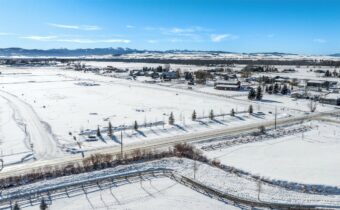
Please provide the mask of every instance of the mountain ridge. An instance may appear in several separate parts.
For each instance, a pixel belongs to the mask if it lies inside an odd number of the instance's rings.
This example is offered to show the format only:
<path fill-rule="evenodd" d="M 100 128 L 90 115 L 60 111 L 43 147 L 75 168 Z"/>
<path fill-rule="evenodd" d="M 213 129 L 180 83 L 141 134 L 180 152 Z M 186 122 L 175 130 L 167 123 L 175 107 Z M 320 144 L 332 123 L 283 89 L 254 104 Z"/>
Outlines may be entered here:
<path fill-rule="evenodd" d="M 61 57 L 84 56 L 99 56 L 108 55 L 117 56 L 126 54 L 141 53 L 189 53 L 198 53 L 221 54 L 229 54 L 252 55 L 250 56 L 259 55 L 265 55 L 269 56 L 271 55 L 276 56 L 299 55 L 294 53 L 272 52 L 266 52 L 244 53 L 239 53 L 226 51 L 216 50 L 217 51 L 211 50 L 206 51 L 202 50 L 163 50 L 165 51 L 157 50 L 141 50 L 129 48 L 123 48 L 119 47 L 115 48 L 88 48 L 70 49 L 66 48 L 46 49 L 28 49 L 16 47 L 12 47 L 10 48 L 0 48 L 0 56 L 30 56 L 35 57 L 39 56 L 56 57 Z M 340 52 L 339 53 L 329 55 L 327 56 L 340 57 Z"/>

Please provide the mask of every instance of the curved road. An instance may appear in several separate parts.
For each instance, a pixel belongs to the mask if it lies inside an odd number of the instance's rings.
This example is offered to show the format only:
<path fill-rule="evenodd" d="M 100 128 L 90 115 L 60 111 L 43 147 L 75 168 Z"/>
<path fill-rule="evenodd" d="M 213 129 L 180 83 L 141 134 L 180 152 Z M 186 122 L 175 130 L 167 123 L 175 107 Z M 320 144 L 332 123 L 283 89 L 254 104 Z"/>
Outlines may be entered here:
<path fill-rule="evenodd" d="M 258 130 L 259 126 L 264 126 L 267 128 L 274 127 L 274 120 L 269 120 L 262 123 L 255 123 L 233 127 L 200 132 L 192 134 L 178 135 L 158 139 L 154 139 L 147 142 L 141 142 L 124 145 L 124 153 L 127 154 L 132 153 L 137 149 L 166 149 L 178 143 L 182 143 L 187 142 L 187 143 L 200 141 L 217 137 L 256 130 Z M 30 163 L 21 164 L 5 167 L 3 171 L 0 172 L 0 178 L 29 173 L 34 169 L 38 169 L 47 166 L 53 167 L 56 166 L 61 167 L 69 164 L 82 163 L 83 158 L 80 154 L 76 155 L 65 154 L 61 157 L 51 157 L 47 160 L 38 161 Z M 282 125 L 304 121 L 304 120 L 319 119 L 330 114 L 340 113 L 340 110 L 333 110 L 328 112 L 316 113 L 296 117 L 282 118 L 277 120 L 277 126 Z M 110 154 L 115 155 L 120 154 L 120 146 L 113 146 L 84 152 L 86 158 L 93 154 Z"/>
<path fill-rule="evenodd" d="M 0 96 L 7 100 L 12 108 L 16 113 L 19 119 L 16 120 L 20 121 L 17 123 L 23 124 L 26 131 L 26 136 L 30 143 L 33 147 L 34 157 L 38 160 L 46 160 L 56 158 L 62 154 L 54 138 L 52 133 L 46 127 L 32 107 L 28 104 L 14 95 L 0 89 Z"/>

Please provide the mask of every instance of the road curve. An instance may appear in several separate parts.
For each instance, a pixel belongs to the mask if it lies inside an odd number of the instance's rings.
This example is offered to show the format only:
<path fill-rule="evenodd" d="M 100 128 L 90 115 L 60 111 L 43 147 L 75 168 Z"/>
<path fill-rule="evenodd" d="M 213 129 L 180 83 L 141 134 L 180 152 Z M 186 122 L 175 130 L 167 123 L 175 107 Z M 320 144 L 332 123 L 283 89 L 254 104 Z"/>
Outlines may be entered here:
<path fill-rule="evenodd" d="M 137 149 L 156 149 L 167 148 L 174 145 L 178 143 L 203 141 L 202 140 L 234 134 L 256 130 L 258 130 L 259 126 L 264 126 L 267 128 L 274 127 L 274 120 L 269 120 L 262 123 L 255 123 L 234 127 L 213 130 L 209 131 L 199 132 L 193 134 L 177 135 L 158 139 L 154 139 L 147 142 L 143 142 L 125 145 L 124 148 L 124 153 L 128 154 L 132 152 Z M 0 178 L 29 173 L 34 169 L 38 169 L 47 166 L 65 166 L 69 164 L 73 164 L 77 163 L 82 162 L 82 158 L 80 154 L 76 155 L 66 155 L 61 157 L 57 157 L 53 159 L 37 161 L 32 163 L 28 163 L 22 164 L 6 167 L 0 173 Z M 340 111 L 339 109 L 326 112 L 321 112 L 300 116 L 295 117 L 283 118 L 277 120 L 277 125 L 284 125 L 288 124 L 301 122 L 305 120 L 319 119 L 330 114 L 339 113 Z M 85 152 L 85 158 L 93 154 L 111 154 L 113 155 L 120 154 L 120 146 L 109 147 Z"/>
<path fill-rule="evenodd" d="M 38 160 L 49 160 L 61 156 L 61 151 L 58 146 L 56 141 L 53 136 L 53 135 L 45 126 L 43 122 L 42 122 L 37 114 L 31 106 L 16 96 L 0 89 L 0 96 L 7 100 L 14 111 L 18 117 L 18 123 L 23 124 L 26 132 L 27 138 L 33 146 L 34 157 Z"/>

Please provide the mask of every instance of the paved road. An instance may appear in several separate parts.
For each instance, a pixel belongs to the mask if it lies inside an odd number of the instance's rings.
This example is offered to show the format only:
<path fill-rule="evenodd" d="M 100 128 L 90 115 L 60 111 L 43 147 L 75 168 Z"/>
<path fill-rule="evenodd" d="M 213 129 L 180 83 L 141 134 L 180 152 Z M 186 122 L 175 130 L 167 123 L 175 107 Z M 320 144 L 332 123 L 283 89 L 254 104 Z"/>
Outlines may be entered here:
<path fill-rule="evenodd" d="M 179 135 L 163 138 L 151 140 L 147 142 L 131 144 L 124 146 L 124 153 L 130 153 L 137 149 L 158 149 L 167 148 L 174 145 L 178 143 L 189 142 L 195 142 L 207 139 L 245 132 L 256 130 L 261 126 L 265 126 L 267 128 L 274 127 L 274 120 L 269 120 L 262 123 L 255 123 L 233 127 L 214 130 L 202 132 L 198 132 L 193 134 Z M 22 174 L 25 173 L 29 173 L 32 169 L 36 169 L 47 166 L 64 166 L 71 163 L 77 163 L 82 161 L 82 157 L 78 154 L 79 155 L 65 155 L 62 157 L 51 159 L 45 158 L 45 160 L 41 160 L 31 163 L 27 163 L 19 165 L 15 165 L 4 168 L 2 172 L 0 172 L 0 178 L 9 176 Z M 314 119 L 318 119 L 329 114 L 338 113 L 340 112 L 340 110 L 334 110 L 326 112 L 318 113 L 314 113 L 302 116 L 295 117 L 283 118 L 277 120 L 277 125 L 282 125 L 292 123 L 297 123 L 306 120 Z M 87 152 L 86 157 L 96 153 L 107 154 L 114 154 L 112 155 L 120 154 L 120 149 L 119 145 L 114 147 L 110 147 Z"/>
<path fill-rule="evenodd" d="M 56 141 L 53 136 L 53 135 L 46 125 L 40 119 L 32 107 L 24 101 L 13 95 L 4 91 L 0 90 L 0 96 L 6 99 L 18 117 L 17 121 L 19 121 L 18 123 L 23 125 L 24 129 L 26 132 L 26 138 L 28 139 L 29 143 L 33 145 L 34 157 L 38 160 L 48 160 L 52 159 L 56 157 L 60 157 L 62 153 L 58 147 Z"/>

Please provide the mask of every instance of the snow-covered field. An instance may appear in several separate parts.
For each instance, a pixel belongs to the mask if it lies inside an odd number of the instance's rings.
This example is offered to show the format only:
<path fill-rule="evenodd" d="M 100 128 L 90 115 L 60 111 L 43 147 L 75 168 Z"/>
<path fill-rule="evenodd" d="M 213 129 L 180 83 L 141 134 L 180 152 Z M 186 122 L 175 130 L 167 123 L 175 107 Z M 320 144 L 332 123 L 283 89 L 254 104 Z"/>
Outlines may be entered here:
<path fill-rule="evenodd" d="M 250 102 L 244 93 L 224 91 L 231 95 L 236 93 L 244 95 L 237 97 L 225 97 L 224 92 L 215 90 L 211 87 L 204 88 L 200 87 L 189 90 L 180 84 L 172 83 L 150 84 L 134 81 L 69 70 L 58 67 L 31 67 L 23 68 L 2 66 L 0 80 L 0 101 L 2 105 L 1 120 L 9 119 L 1 125 L 3 139 L 0 145 L 3 156 L 12 155 L 5 158 L 5 164 L 17 162 L 23 158 L 30 160 L 33 156 L 38 159 L 47 159 L 60 156 L 63 151 L 91 150 L 111 146 L 120 146 L 120 133 L 121 129 L 125 143 L 133 143 L 176 135 L 194 133 L 198 131 L 243 125 L 250 123 L 259 122 L 274 118 L 275 107 L 277 107 L 278 118 L 300 115 L 309 109 L 307 100 L 294 101 L 288 96 L 265 95 L 263 102 Z M 245 113 L 233 117 L 229 116 L 231 108 L 238 112 L 247 111 L 250 104 L 253 104 L 255 112 L 263 112 L 265 115 L 258 116 Z M 95 135 L 98 126 L 102 133 L 102 138 L 94 142 L 85 141 L 89 135 Z M 111 139 L 107 134 L 107 128 L 110 121 L 114 130 L 114 135 Z M 175 125 L 171 126 L 167 123 L 171 111 L 175 119 Z M 319 105 L 316 111 L 326 111 L 334 108 L 331 106 L 323 106 Z M 209 120 L 209 114 L 212 109 L 215 115 L 226 114 L 225 116 L 217 116 L 215 120 Z M 191 121 L 192 114 L 195 109 L 198 121 Z M 136 120 L 139 126 L 138 132 L 133 129 L 133 125 Z M 11 110 L 15 110 L 16 115 L 10 115 Z M 139 64 L 123 64 L 119 65 L 141 65 Z M 158 124 L 150 127 L 150 123 Z M 30 155 L 33 147 L 34 154 Z M 98 62 L 99 66 L 104 64 Z"/>
<path fill-rule="evenodd" d="M 301 183 L 334 186 L 340 187 L 340 171 L 338 165 L 340 162 L 340 148 L 339 131 L 340 125 L 332 123 L 317 121 L 307 122 L 306 125 L 311 125 L 313 129 L 305 132 L 297 133 L 293 133 L 289 135 L 260 142 L 251 143 L 232 146 L 204 152 L 210 158 L 215 158 L 221 161 L 221 163 L 235 167 L 266 178 Z"/>
<path fill-rule="evenodd" d="M 137 69 L 138 70 L 143 68 L 144 67 L 150 67 L 155 68 L 159 66 L 165 67 L 164 66 L 164 64 L 158 63 L 148 63 L 120 62 L 106 62 L 88 61 L 84 61 L 83 64 L 89 65 L 93 67 L 98 67 L 103 68 L 109 66 L 116 67 L 114 68 L 133 70 Z M 201 66 L 191 65 L 187 65 L 171 64 L 171 69 L 174 70 L 180 69 L 184 71 L 191 71 L 204 70 L 213 69 L 214 67 Z"/>
<path fill-rule="evenodd" d="M 271 107 L 277 107 L 278 111 L 279 110 L 285 111 L 288 114 L 293 114 L 295 111 L 300 112 L 310 112 L 310 100 L 306 99 L 299 99 L 297 100 L 287 95 L 287 96 L 278 95 L 270 94 L 264 94 L 262 100 L 260 101 L 255 101 L 253 102 L 258 105 L 253 106 L 256 107 L 260 106 L 268 108 L 268 106 Z M 322 104 L 319 103 L 316 108 L 316 112 L 322 112 L 332 110 L 336 107 L 332 105 Z M 238 100 L 247 101 L 247 95 L 245 95 L 241 96 L 235 97 L 235 100 L 240 99 Z"/>
<path fill-rule="evenodd" d="M 37 190 L 42 190 L 49 189 L 54 186 L 67 186 L 67 184 L 88 180 L 100 179 L 104 177 L 108 178 L 116 175 L 146 170 L 165 168 L 173 171 L 176 175 L 183 176 L 193 179 L 197 182 L 221 192 L 251 201 L 257 201 L 279 203 L 294 204 L 325 205 L 324 208 L 328 209 L 333 206 L 340 206 L 340 198 L 338 193 L 332 195 L 328 195 L 321 192 L 313 194 L 300 191 L 266 183 L 261 183 L 261 188 L 259 193 L 259 184 L 258 180 L 246 175 L 235 174 L 203 163 L 193 161 L 188 159 L 174 158 L 168 158 L 159 160 L 119 166 L 103 170 L 46 180 L 2 191 L 2 196 L 6 197 L 12 193 L 16 194 L 26 192 L 34 192 Z M 197 194 L 169 180 L 160 179 L 162 183 L 156 181 L 139 183 L 124 186 L 123 188 L 119 187 L 113 191 L 115 196 L 119 196 L 120 201 L 124 202 L 131 201 L 124 206 L 134 208 L 140 206 L 144 209 L 144 202 L 152 207 L 157 207 L 162 202 L 168 203 L 169 201 L 181 203 L 184 209 L 189 208 L 195 208 L 200 209 L 201 205 L 205 210 L 206 204 L 195 205 L 201 200 L 207 204 L 213 209 L 222 207 L 228 209 L 226 204 L 222 203 L 216 203 L 217 201 L 210 198 L 208 200 L 201 194 Z M 110 195 L 111 200 L 107 199 L 103 200 L 112 204 L 116 203 L 115 199 L 111 197 L 110 191 L 99 191 L 92 195 L 87 192 L 87 199 L 80 187 L 80 191 L 76 191 L 71 194 L 79 193 L 79 196 L 60 200 L 52 200 L 52 210 L 54 202 L 57 206 L 64 204 L 66 205 L 72 203 L 74 208 L 92 206 L 87 202 L 91 201 L 94 206 L 105 206 L 100 196 L 105 197 Z M 171 204 L 172 209 L 178 209 L 178 204 Z M 146 194 L 150 195 L 142 199 L 137 199 Z M 155 198 L 160 199 L 160 203 L 149 194 L 153 194 Z M 77 197 L 85 203 L 78 203 Z M 118 205 L 113 207 L 121 209 Z M 72 187 L 68 190 L 72 193 Z M 173 189 L 168 187 L 174 185 Z M 165 188 L 169 190 L 161 191 Z M 145 189 L 150 193 L 144 192 Z M 41 195 L 36 198 L 39 199 Z"/>
<path fill-rule="evenodd" d="M 210 87 L 202 87 L 196 86 L 190 90 L 179 82 L 152 84 L 89 73 L 79 72 L 58 67 L 33 67 L 25 68 L 0 66 L 0 87 L 0 154 L 6 165 L 35 159 L 47 160 L 65 155 L 70 149 L 93 150 L 110 146 L 120 146 L 120 135 L 123 135 L 125 144 L 139 143 L 184 134 L 194 134 L 198 132 L 265 122 L 273 119 L 276 109 L 278 118 L 282 118 L 306 115 L 309 111 L 308 100 L 294 100 L 290 97 L 265 94 L 261 102 L 248 100 L 245 92 L 218 91 Z M 220 160 L 222 164 L 234 167 L 270 180 L 276 180 L 333 187 L 337 193 L 340 187 L 338 164 L 340 160 L 339 124 L 317 121 L 304 123 L 312 128 L 307 131 L 251 143 L 242 142 L 238 144 L 204 152 L 210 158 Z M 85 194 L 81 193 L 74 197 L 54 200 L 51 209 L 102 209 L 162 209 L 166 207 L 170 209 L 227 209 L 226 204 L 207 197 L 166 178 L 144 182 L 128 184 L 113 188 Z M 201 183 L 246 199 L 258 200 L 258 181 L 249 175 L 239 175 L 199 163 L 195 178 Z M 332 197 L 320 194 L 312 195 L 304 193 L 298 190 L 292 191 L 280 186 L 264 184 L 261 199 L 274 202 L 313 204 L 330 204 L 339 205 L 340 201 L 338 194 Z M 193 161 L 174 158 L 163 160 L 120 167 L 124 172 L 152 168 L 168 168 L 193 179 Z M 92 142 L 87 141 L 88 135 L 96 135 L 98 127 L 103 136 Z M 316 112 L 333 110 L 334 106 L 318 105 Z M 107 133 L 108 122 L 112 123 L 114 135 L 111 139 Z M 109 169 L 104 172 L 97 172 L 99 176 L 118 171 L 119 169 Z M 171 111 L 174 115 L 175 125 L 169 125 L 168 121 Z M 250 103 L 254 108 L 254 114 L 250 116 L 247 112 Z M 209 119 L 209 114 L 212 109 L 216 116 L 214 120 Z M 235 117 L 229 116 L 231 108 L 238 112 Z M 198 120 L 192 121 L 192 114 L 195 109 Z M 140 128 L 136 131 L 132 128 L 136 120 Z M 125 64 L 124 68 L 133 69 L 135 64 Z M 92 65 L 108 65 L 99 63 L 88 63 Z M 86 178 L 86 174 L 78 177 Z M 150 126 L 151 122 L 158 125 Z M 56 184 L 52 179 L 50 184 Z M 68 179 L 76 179 L 76 176 Z M 38 185 L 33 184 L 36 189 Z"/>
<path fill-rule="evenodd" d="M 328 66 L 298 66 L 300 67 L 294 66 L 286 66 L 283 65 L 279 66 L 273 66 L 278 69 L 279 72 L 275 73 L 270 73 L 272 77 L 273 76 L 280 76 L 284 77 L 295 78 L 305 80 L 322 80 L 335 81 L 339 81 L 339 78 L 328 77 L 324 77 L 324 73 L 318 73 L 313 71 L 320 70 L 326 71 L 328 70 L 332 73 L 335 69 L 338 73 L 339 72 L 339 68 L 332 67 Z M 295 69 L 295 72 L 283 73 L 282 71 L 285 69 Z M 260 73 L 256 75 L 258 75 L 263 76 L 261 75 L 268 76 L 268 73 Z"/>
<path fill-rule="evenodd" d="M 1 151 L 0 152 L 3 159 L 5 165 L 20 162 L 23 160 L 30 160 L 32 157 L 32 152 L 30 148 L 29 141 L 26 137 L 24 131 L 25 133 L 24 126 L 17 120 L 18 118 L 17 114 L 11 106 L 10 102 L 0 96 L 0 147 Z"/>
<path fill-rule="evenodd" d="M 217 128 L 221 128 L 272 119 L 273 115 L 268 114 L 262 117 L 250 116 L 246 113 L 233 117 L 227 116 L 217 117 L 215 121 L 209 120 L 209 112 L 213 109 L 215 115 L 229 114 L 232 108 L 237 112 L 247 110 L 250 103 L 245 101 L 241 102 L 216 96 L 185 90 L 101 76 L 90 73 L 76 72 L 55 67 L 43 68 L 19 68 L 1 67 L 0 86 L 0 96 L 14 104 L 7 107 L 14 109 L 21 119 L 10 122 L 7 126 L 13 125 L 13 130 L 18 122 L 26 126 L 27 136 L 21 130 L 21 137 L 16 137 L 15 144 L 21 144 L 25 141 L 26 149 L 30 149 L 31 144 L 24 140 L 28 135 L 33 141 L 33 150 L 35 150 L 35 157 L 45 159 L 60 155 L 60 151 L 69 148 L 78 148 L 77 142 L 80 142 L 81 147 L 86 150 L 100 147 L 119 146 L 120 130 L 124 127 L 132 127 L 136 119 L 140 128 L 138 132 L 128 128 L 124 130 L 123 135 L 126 143 L 200 131 Z M 103 139 L 93 142 L 86 142 L 87 135 L 78 136 L 80 133 L 95 134 L 98 126 L 103 133 Z M 107 127 L 110 120 L 115 131 L 115 135 L 111 140 L 107 135 Z M 172 111 L 176 122 L 174 126 L 168 125 L 168 118 Z M 165 122 L 165 126 L 161 125 L 146 128 L 142 126 L 155 122 Z M 194 123 L 190 118 L 195 109 L 198 118 L 205 117 Z M 7 147 L 5 143 L 1 147 L 5 154 L 11 153 L 12 148 Z M 13 142 L 14 135 L 10 135 L 2 140 L 5 142 Z M 273 110 L 272 106 L 265 108 Z M 2 111 L 2 115 L 8 114 Z M 15 135 L 20 135 L 19 131 Z M 45 139 L 40 141 L 36 139 Z M 257 111 L 257 107 L 253 108 Z"/>
<path fill-rule="evenodd" d="M 155 179 L 150 179 L 137 182 L 119 184 L 118 186 L 107 189 L 99 190 L 89 190 L 92 192 L 82 193 L 78 193 L 74 196 L 60 198 L 49 203 L 49 209 L 54 210 L 64 209 L 65 210 L 115 209 L 137 209 L 143 209 L 147 210 L 158 209 L 185 209 L 189 210 L 194 209 L 200 210 L 217 209 L 238 209 L 238 208 L 228 205 L 220 201 L 213 199 L 182 185 L 168 178 L 157 178 Z M 37 209 L 39 206 L 27 206 L 22 209 Z"/>

